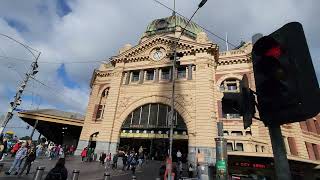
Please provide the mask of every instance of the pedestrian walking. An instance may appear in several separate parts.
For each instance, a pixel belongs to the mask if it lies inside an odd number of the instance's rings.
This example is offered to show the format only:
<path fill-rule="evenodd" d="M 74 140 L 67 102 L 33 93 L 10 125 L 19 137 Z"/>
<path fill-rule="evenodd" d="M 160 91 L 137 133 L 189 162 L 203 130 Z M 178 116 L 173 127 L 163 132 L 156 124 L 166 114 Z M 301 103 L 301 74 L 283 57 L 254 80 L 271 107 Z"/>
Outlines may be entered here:
<path fill-rule="evenodd" d="M 91 162 L 92 160 L 93 149 L 92 148 L 88 148 L 87 153 L 87 157 L 86 155 L 87 159 L 86 161 Z"/>
<path fill-rule="evenodd" d="M 54 168 L 50 170 L 46 177 L 45 176 L 45 180 L 67 180 L 68 174 L 68 172 L 65 166 L 65 158 L 59 158 L 59 159 L 56 164 Z"/>
<path fill-rule="evenodd" d="M 10 171 L 5 172 L 6 175 L 10 175 L 14 170 L 15 173 L 13 174 L 17 175 L 19 171 L 22 160 L 26 157 L 28 149 L 27 148 L 27 143 L 23 143 L 21 147 L 16 153 L 15 158 L 9 170 Z"/>
<path fill-rule="evenodd" d="M 75 147 L 74 145 L 71 145 L 69 149 L 70 155 L 74 155 Z"/>
<path fill-rule="evenodd" d="M 7 139 L 6 138 L 2 138 L 1 140 L 0 138 L 0 161 L 2 161 L 5 155 L 7 148 Z"/>
<path fill-rule="evenodd" d="M 106 157 L 106 153 L 104 152 L 103 151 L 100 155 L 99 160 L 101 165 L 105 165 L 104 164 Z"/>
<path fill-rule="evenodd" d="M 111 162 L 111 158 L 112 156 L 110 152 L 106 157 L 105 161 L 106 163 L 106 164 L 105 168 L 108 169 L 110 168 Z"/>
<path fill-rule="evenodd" d="M 11 151 L 11 155 L 12 153 L 11 157 L 15 157 L 16 154 L 19 149 L 20 149 L 22 142 L 17 142 L 13 147 Z"/>
<path fill-rule="evenodd" d="M 36 148 L 36 157 L 40 157 L 42 154 L 44 148 L 42 144 L 41 143 L 37 145 Z"/>
<path fill-rule="evenodd" d="M 123 165 L 122 170 L 124 171 L 125 170 L 127 165 L 128 155 L 125 151 L 122 158 Z"/>
<path fill-rule="evenodd" d="M 82 157 L 81 161 L 84 162 L 87 155 L 87 147 L 86 147 L 82 150 L 81 155 L 81 159 Z"/>
<path fill-rule="evenodd" d="M 18 175 L 21 176 L 25 169 L 27 168 L 27 169 L 26 175 L 28 175 L 30 171 L 31 166 L 33 162 L 36 158 L 36 152 L 35 147 L 32 143 L 30 146 L 30 147 L 27 152 L 27 156 L 26 156 L 24 164 L 20 171 Z"/>
<path fill-rule="evenodd" d="M 118 155 L 118 150 L 114 155 L 112 161 L 113 161 L 112 168 L 113 169 L 117 169 Z"/>
<path fill-rule="evenodd" d="M 192 164 L 190 162 L 188 170 L 188 176 L 189 178 L 193 178 L 193 173 L 194 169 Z"/>
<path fill-rule="evenodd" d="M 133 175 L 135 175 L 136 166 L 138 162 L 137 160 L 138 158 L 136 153 L 134 156 L 132 156 L 130 163 L 131 170 Z"/>
<path fill-rule="evenodd" d="M 65 158 L 65 154 L 64 150 L 60 145 L 59 152 L 59 158 Z"/>
<path fill-rule="evenodd" d="M 182 154 L 179 149 L 176 154 L 177 158 L 177 162 L 179 163 L 182 159 Z"/>

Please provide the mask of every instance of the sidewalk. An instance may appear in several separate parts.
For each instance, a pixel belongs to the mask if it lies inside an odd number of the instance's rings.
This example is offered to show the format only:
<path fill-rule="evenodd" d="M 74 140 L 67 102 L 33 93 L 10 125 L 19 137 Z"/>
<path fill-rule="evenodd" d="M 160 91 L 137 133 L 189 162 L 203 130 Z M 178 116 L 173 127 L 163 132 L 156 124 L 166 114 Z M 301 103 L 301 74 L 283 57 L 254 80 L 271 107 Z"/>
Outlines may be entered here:
<path fill-rule="evenodd" d="M 97 162 L 81 162 L 81 158 L 78 156 L 66 157 L 66 167 L 68 170 L 68 180 L 72 179 L 72 173 L 73 169 L 79 169 L 80 173 L 79 180 L 103 180 L 104 176 L 105 168 Z M 11 157 L 1 162 L 5 165 L 1 173 L 0 171 L 0 180 L 33 180 L 33 177 L 38 166 L 45 166 L 45 170 L 44 172 L 43 179 L 44 179 L 49 170 L 54 167 L 57 160 L 50 160 L 47 158 L 36 159 L 31 168 L 30 174 L 26 177 L 25 173 L 19 178 L 13 174 L 9 176 L 4 174 L 10 167 L 13 160 Z M 137 168 L 136 173 L 137 180 L 155 180 L 158 176 L 159 172 L 160 162 L 156 161 L 149 161 L 149 163 L 144 165 L 143 168 Z M 122 171 L 122 161 L 119 157 L 118 166 L 118 170 L 110 170 L 111 178 L 113 180 L 131 180 L 132 175 L 130 170 L 128 171 Z"/>
<path fill-rule="evenodd" d="M 80 176 L 79 180 L 94 180 L 103 179 L 103 177 L 105 170 L 104 166 L 100 165 L 99 162 L 81 162 L 81 158 L 77 156 L 72 156 L 74 157 L 67 157 L 66 160 L 66 167 L 68 170 L 68 179 L 72 179 L 72 173 L 73 169 L 79 169 L 80 171 Z M 57 160 L 49 160 L 49 159 L 45 157 L 45 158 L 36 159 L 34 163 L 32 165 L 31 170 L 29 175 L 25 175 L 26 170 L 22 176 L 22 177 L 18 178 L 17 176 L 13 175 L 5 175 L 4 172 L 8 170 L 10 167 L 13 160 L 13 158 L 8 158 L 1 162 L 0 163 L 4 163 L 4 166 L 1 173 L 0 171 L 0 180 L 5 180 L 9 179 L 13 180 L 17 179 L 22 180 L 32 180 L 37 167 L 40 166 L 45 166 L 45 169 L 43 179 L 50 170 L 54 167 Z M 130 171 L 123 171 L 119 169 L 120 170 L 114 170 L 110 171 L 112 177 L 113 176 L 123 176 L 128 175 L 132 172 Z"/>

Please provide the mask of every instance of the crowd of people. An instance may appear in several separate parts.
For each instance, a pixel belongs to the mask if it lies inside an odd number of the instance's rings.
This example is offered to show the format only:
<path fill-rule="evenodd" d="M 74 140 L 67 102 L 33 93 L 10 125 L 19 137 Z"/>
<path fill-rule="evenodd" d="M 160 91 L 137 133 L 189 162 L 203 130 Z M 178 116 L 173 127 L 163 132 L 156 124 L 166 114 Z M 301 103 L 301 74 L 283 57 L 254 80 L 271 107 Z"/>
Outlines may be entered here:
<path fill-rule="evenodd" d="M 30 172 L 32 165 L 36 158 L 43 158 L 47 157 L 51 160 L 53 159 L 57 159 L 56 165 L 48 174 L 45 180 L 57 180 L 57 176 L 59 180 L 67 180 L 67 170 L 64 165 L 65 165 L 65 155 L 73 155 L 76 149 L 74 145 L 68 146 L 64 145 L 64 146 L 51 143 L 47 144 L 43 142 L 35 143 L 31 140 L 20 140 L 16 138 L 15 140 L 11 139 L 10 138 L 10 142 L 6 137 L 0 136 L 0 161 L 2 161 L 6 158 L 10 159 L 13 158 L 13 161 L 8 171 L 5 172 L 6 175 L 16 175 L 21 176 L 26 171 L 27 176 Z M 12 145 L 8 144 L 11 143 Z"/>
<path fill-rule="evenodd" d="M 135 173 L 136 168 L 142 168 L 142 167 L 146 162 L 147 164 L 148 154 L 144 151 L 142 146 L 138 149 L 137 153 L 134 149 L 128 150 L 120 150 L 116 151 L 116 153 L 112 155 L 111 153 L 107 154 L 105 152 L 101 152 L 99 156 L 99 160 L 101 165 L 105 166 L 106 169 L 110 169 L 114 170 L 118 169 L 118 164 L 119 158 L 121 162 L 122 160 L 122 165 L 121 169 L 124 171 L 129 170 L 131 170 L 134 175 Z M 95 149 L 86 147 L 82 150 L 81 155 L 81 161 L 84 162 L 90 162 L 94 160 L 96 160 L 94 150 Z"/>

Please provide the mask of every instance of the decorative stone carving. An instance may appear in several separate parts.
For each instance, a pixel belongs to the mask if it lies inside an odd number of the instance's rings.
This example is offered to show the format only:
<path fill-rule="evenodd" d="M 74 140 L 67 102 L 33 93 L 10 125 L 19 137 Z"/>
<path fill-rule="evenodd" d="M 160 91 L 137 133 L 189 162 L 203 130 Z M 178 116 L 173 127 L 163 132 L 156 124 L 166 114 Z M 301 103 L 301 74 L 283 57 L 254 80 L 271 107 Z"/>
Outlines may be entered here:
<path fill-rule="evenodd" d="M 123 47 L 119 50 L 119 54 L 120 54 L 132 48 L 132 45 L 130 44 L 125 44 L 124 47 Z"/>
<path fill-rule="evenodd" d="M 206 33 L 205 32 L 202 32 L 198 33 L 196 40 L 198 43 L 207 43 L 209 40 Z"/>

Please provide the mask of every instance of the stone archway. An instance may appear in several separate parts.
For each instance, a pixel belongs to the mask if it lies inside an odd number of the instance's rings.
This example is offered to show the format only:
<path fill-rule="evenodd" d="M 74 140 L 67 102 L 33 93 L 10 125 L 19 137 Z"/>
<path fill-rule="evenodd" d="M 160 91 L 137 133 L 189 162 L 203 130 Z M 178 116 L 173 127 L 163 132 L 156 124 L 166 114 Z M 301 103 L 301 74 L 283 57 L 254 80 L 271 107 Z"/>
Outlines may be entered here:
<path fill-rule="evenodd" d="M 121 127 L 123 123 L 129 114 L 137 108 L 145 104 L 152 103 L 159 103 L 164 104 L 170 106 L 170 98 L 162 96 L 151 96 L 147 97 L 141 98 L 140 99 L 132 103 L 126 107 L 124 109 L 121 113 L 117 113 L 116 119 L 114 123 L 112 135 L 110 136 L 111 142 L 118 143 Z M 189 131 L 194 128 L 194 124 L 192 123 L 192 119 L 191 117 L 187 111 L 179 102 L 175 102 L 175 109 L 181 116 L 186 124 L 188 131 Z"/>
<path fill-rule="evenodd" d="M 169 150 L 169 128 L 170 130 L 168 113 L 170 113 L 171 107 L 167 105 L 159 103 L 149 103 L 142 106 L 138 107 L 128 115 L 121 127 L 120 138 L 118 149 L 120 150 L 129 151 L 134 150 L 136 151 L 142 147 L 146 153 L 156 160 L 163 160 L 168 154 L 167 150 Z M 183 119 L 179 113 L 175 109 L 175 119 L 173 123 L 174 126 L 173 131 L 173 160 L 176 160 L 176 154 L 179 150 L 182 154 L 182 160 L 186 160 L 188 152 L 188 133 L 186 125 Z"/>

